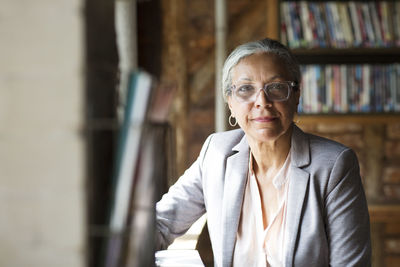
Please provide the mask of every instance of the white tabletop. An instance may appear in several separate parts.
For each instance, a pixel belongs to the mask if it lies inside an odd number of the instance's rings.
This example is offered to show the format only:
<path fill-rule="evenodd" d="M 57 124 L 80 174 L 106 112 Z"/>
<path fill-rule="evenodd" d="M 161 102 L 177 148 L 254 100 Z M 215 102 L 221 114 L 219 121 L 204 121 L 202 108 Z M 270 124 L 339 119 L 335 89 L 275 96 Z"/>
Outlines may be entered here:
<path fill-rule="evenodd" d="M 204 267 L 204 265 L 197 250 L 163 250 L 155 252 L 155 262 L 157 267 Z"/>

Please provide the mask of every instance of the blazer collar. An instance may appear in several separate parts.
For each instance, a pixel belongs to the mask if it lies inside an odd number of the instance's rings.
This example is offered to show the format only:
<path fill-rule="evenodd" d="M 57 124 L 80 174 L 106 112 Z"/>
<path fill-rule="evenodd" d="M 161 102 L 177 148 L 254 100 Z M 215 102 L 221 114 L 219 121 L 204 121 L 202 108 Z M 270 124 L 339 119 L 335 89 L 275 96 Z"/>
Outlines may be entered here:
<path fill-rule="evenodd" d="M 287 219 L 285 241 L 285 246 L 286 250 L 285 255 L 285 266 L 294 266 L 294 260 L 295 246 L 297 242 L 299 226 L 301 223 L 301 216 L 303 212 L 304 201 L 307 194 L 310 173 L 301 168 L 310 164 L 310 149 L 309 138 L 304 132 L 294 125 L 291 147 L 291 159 L 292 163 L 289 170 L 290 178 L 290 183 L 288 195 L 287 215 Z"/>
<path fill-rule="evenodd" d="M 309 140 L 307 134 L 306 134 L 299 128 L 295 125 L 293 125 L 293 129 L 291 141 L 291 161 L 294 166 L 299 167 L 303 167 L 310 164 L 310 153 Z"/>
<path fill-rule="evenodd" d="M 248 167 L 249 155 L 250 151 L 245 134 L 240 142 L 232 148 L 232 155 L 227 158 L 224 186 L 223 208 L 222 221 L 222 262 L 219 266 L 231 266 L 232 264 L 233 253 L 239 221 L 248 171 Z"/>

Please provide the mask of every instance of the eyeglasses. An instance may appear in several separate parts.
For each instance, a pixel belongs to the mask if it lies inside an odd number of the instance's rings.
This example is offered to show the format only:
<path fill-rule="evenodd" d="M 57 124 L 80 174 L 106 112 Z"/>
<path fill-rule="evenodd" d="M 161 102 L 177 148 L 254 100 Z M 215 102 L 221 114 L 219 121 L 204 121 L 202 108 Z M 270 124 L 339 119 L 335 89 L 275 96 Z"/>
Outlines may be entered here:
<path fill-rule="evenodd" d="M 292 89 L 298 87 L 298 83 L 291 81 L 285 81 L 283 82 L 274 82 L 265 84 L 263 88 L 257 89 L 251 84 L 245 84 L 236 86 L 234 85 L 231 87 L 232 93 L 238 102 L 255 102 L 255 101 L 260 90 L 264 91 L 269 101 L 276 102 L 281 102 L 286 101 L 289 99 Z"/>

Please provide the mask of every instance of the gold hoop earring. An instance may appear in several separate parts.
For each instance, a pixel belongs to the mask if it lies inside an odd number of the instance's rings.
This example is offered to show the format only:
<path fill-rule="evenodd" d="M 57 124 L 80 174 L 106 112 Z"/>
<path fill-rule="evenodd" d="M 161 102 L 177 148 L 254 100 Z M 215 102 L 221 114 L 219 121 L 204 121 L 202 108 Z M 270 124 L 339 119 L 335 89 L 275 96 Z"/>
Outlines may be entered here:
<path fill-rule="evenodd" d="M 232 116 L 232 113 L 229 117 L 228 121 L 230 126 L 235 127 L 237 125 L 237 121 L 235 117 Z M 236 122 L 232 123 L 232 119 L 236 120 L 234 121 Z"/>
<path fill-rule="evenodd" d="M 296 113 L 294 118 L 293 121 L 296 125 L 297 124 L 301 121 L 300 120 L 298 113 Z"/>

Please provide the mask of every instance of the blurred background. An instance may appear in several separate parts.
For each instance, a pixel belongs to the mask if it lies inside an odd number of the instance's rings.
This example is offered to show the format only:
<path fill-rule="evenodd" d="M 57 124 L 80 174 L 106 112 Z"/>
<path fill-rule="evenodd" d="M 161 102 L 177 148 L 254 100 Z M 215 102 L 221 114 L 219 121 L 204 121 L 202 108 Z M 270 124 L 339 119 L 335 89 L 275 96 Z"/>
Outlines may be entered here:
<path fill-rule="evenodd" d="M 0 266 L 78 266 L 102 266 L 101 243 L 106 231 L 108 207 L 113 195 L 113 165 L 115 161 L 117 135 L 126 97 L 127 78 L 130 72 L 139 68 L 150 74 L 159 86 L 175 88 L 175 93 L 168 119 L 168 139 L 165 144 L 168 151 L 162 158 L 167 164 L 162 180 L 155 184 L 160 193 L 165 191 L 195 159 L 205 138 L 214 131 L 227 129 L 226 110 L 219 97 L 220 66 L 227 54 L 239 44 L 267 37 L 278 39 L 290 46 L 302 65 L 304 73 L 302 110 L 298 124 L 304 130 L 337 140 L 353 148 L 359 157 L 362 175 L 370 210 L 373 245 L 373 266 L 400 266 L 400 59 L 400 1 L 308 1 L 248 0 L 52 0 L 1 0 L 0 17 L 0 199 Z M 205 263 L 212 266 L 212 258 L 206 231 L 201 236 L 197 247 Z M 350 104 L 361 101 L 357 94 L 366 96 L 359 109 Z M 316 75 L 321 71 L 325 73 L 323 84 Z M 337 69 L 337 73 L 329 76 L 327 70 Z M 355 9 L 359 23 L 353 21 Z M 361 79 L 356 75 L 357 69 L 361 69 Z M 326 95 L 337 94 L 330 101 Z"/>

